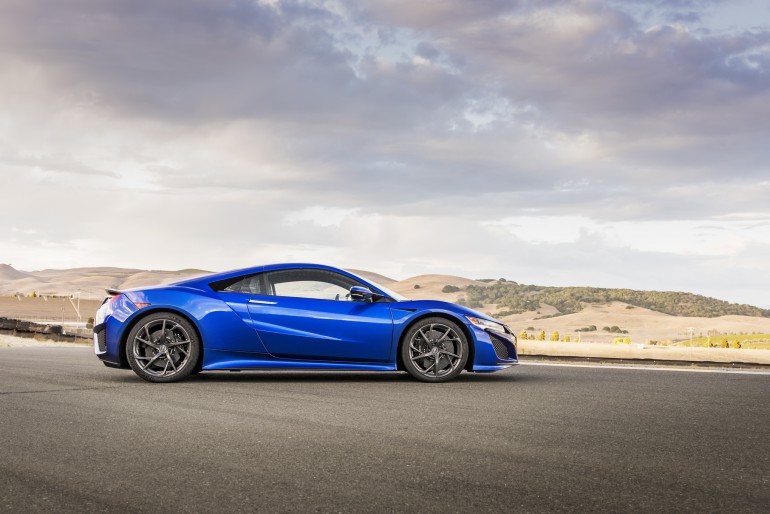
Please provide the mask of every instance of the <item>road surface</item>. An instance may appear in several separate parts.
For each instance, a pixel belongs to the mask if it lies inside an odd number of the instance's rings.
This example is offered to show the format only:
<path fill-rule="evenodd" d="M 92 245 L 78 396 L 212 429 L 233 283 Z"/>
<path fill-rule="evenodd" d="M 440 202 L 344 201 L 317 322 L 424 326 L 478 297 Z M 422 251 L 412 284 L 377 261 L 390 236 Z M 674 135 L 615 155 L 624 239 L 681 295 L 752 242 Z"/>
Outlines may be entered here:
<path fill-rule="evenodd" d="M 140 381 L 132 372 L 105 368 L 87 348 L 0 348 L 0 511 L 126 511 L 401 512 L 678 511 L 767 512 L 770 508 L 770 375 L 528 365 L 491 375 L 463 374 L 456 382 L 440 385 L 413 382 L 406 374 L 302 372 L 205 373 L 181 384 L 155 385 Z"/>

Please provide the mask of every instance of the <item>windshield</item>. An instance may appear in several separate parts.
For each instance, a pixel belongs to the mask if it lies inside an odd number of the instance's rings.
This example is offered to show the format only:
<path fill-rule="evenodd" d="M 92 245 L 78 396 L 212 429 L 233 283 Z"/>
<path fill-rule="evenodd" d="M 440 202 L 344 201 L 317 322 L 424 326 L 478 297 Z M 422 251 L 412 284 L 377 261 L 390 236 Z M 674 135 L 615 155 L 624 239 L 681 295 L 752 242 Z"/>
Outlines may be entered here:
<path fill-rule="evenodd" d="M 409 299 L 383 286 L 372 280 L 361 277 L 352 273 L 355 276 L 361 279 L 375 287 L 390 297 L 397 301 L 408 301 Z"/>

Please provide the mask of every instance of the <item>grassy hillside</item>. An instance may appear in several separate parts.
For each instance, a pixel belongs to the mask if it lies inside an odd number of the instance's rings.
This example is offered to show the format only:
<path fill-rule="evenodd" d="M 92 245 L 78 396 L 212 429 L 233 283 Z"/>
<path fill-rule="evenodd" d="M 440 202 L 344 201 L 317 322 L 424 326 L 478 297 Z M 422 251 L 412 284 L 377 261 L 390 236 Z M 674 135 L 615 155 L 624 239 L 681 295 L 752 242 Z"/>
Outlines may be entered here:
<path fill-rule="evenodd" d="M 702 317 L 716 317 L 728 315 L 738 315 L 758 317 L 770 317 L 770 310 L 743 304 L 736 304 L 691 293 L 677 292 L 643 291 L 624 289 L 610 289 L 586 287 L 550 287 L 526 285 L 503 281 L 483 286 L 468 285 L 459 301 L 476 309 L 483 304 L 496 304 L 500 312 L 499 315 L 516 314 L 528 311 L 538 311 L 541 303 L 554 306 L 562 314 L 570 314 L 582 311 L 584 303 L 604 304 L 615 301 L 629 304 L 629 309 L 638 306 L 675 316 Z"/>

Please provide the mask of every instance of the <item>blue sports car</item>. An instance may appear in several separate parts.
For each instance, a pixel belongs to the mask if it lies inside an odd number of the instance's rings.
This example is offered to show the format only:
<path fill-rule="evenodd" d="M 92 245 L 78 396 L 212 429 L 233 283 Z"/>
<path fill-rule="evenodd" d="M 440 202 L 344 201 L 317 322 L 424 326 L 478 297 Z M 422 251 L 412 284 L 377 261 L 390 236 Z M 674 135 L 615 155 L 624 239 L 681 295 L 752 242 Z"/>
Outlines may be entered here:
<path fill-rule="evenodd" d="M 112 289 L 95 316 L 94 351 L 106 366 L 130 369 L 149 382 L 172 382 L 205 370 L 298 369 L 394 371 L 405 370 L 418 380 L 443 383 L 456 377 L 463 371 L 488 372 L 505 369 L 518 362 L 516 337 L 510 328 L 488 316 L 452 303 L 429 300 L 412 301 L 371 281 L 344 270 L 317 264 L 275 264 L 210 275 L 163 286 L 119 291 Z"/>

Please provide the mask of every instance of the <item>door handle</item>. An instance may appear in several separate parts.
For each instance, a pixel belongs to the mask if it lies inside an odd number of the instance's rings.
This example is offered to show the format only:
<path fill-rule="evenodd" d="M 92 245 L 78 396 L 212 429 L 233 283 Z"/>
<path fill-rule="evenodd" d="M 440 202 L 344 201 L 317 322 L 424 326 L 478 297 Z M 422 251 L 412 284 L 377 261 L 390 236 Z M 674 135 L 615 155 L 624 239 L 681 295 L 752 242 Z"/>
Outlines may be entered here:
<path fill-rule="evenodd" d="M 266 301 L 262 300 L 250 299 L 249 302 L 250 303 L 266 305 L 274 305 L 278 303 L 274 301 Z"/>

